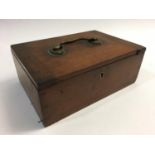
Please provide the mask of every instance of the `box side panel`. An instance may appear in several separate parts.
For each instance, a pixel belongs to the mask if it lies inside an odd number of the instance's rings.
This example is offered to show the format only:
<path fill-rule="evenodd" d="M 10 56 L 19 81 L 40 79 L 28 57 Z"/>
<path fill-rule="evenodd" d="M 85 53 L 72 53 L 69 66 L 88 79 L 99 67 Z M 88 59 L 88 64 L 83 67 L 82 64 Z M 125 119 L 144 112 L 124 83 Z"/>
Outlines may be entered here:
<path fill-rule="evenodd" d="M 144 53 L 144 51 L 141 51 L 135 55 L 126 58 L 116 62 L 85 73 L 70 79 L 61 82 L 48 88 L 41 91 L 40 94 L 40 98 L 42 107 L 43 117 L 43 122 L 45 126 L 47 126 L 83 108 L 98 100 L 111 94 L 131 84 L 136 80 L 140 67 Z"/>
<path fill-rule="evenodd" d="M 37 89 L 35 88 L 31 80 L 30 80 L 25 72 L 18 61 L 14 55 L 13 53 L 13 57 L 17 72 L 19 79 L 19 80 L 21 83 L 24 89 L 32 104 L 39 116 L 42 121 L 42 115 L 41 110 L 39 97 Z"/>

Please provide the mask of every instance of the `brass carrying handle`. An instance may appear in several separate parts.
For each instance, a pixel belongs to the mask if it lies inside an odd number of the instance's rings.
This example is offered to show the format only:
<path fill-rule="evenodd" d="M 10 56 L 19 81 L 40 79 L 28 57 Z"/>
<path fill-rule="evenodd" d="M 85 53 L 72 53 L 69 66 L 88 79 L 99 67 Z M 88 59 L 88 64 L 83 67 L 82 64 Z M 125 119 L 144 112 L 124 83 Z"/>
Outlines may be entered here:
<path fill-rule="evenodd" d="M 80 39 L 76 39 L 71 41 L 67 41 L 59 44 L 55 46 L 55 47 L 48 50 L 48 54 L 54 56 L 60 56 L 65 54 L 65 52 L 64 45 L 67 44 L 73 43 L 79 41 L 84 40 L 82 41 L 87 41 L 89 43 L 93 45 L 99 45 L 102 43 L 96 38 L 78 38 Z"/>

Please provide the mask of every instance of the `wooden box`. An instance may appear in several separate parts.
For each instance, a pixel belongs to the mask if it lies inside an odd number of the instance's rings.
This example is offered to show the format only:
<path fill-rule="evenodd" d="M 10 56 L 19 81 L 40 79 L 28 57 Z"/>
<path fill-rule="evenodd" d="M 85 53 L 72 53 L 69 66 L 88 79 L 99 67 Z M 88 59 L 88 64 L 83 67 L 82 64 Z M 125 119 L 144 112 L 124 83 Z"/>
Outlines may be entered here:
<path fill-rule="evenodd" d="M 79 33 L 65 36 L 35 41 L 13 45 L 11 47 L 13 56 L 19 79 L 44 125 L 47 126 L 93 103 L 98 100 L 119 90 L 131 84 L 136 80 L 146 47 L 141 46 L 97 31 L 89 31 L 87 32 Z"/>

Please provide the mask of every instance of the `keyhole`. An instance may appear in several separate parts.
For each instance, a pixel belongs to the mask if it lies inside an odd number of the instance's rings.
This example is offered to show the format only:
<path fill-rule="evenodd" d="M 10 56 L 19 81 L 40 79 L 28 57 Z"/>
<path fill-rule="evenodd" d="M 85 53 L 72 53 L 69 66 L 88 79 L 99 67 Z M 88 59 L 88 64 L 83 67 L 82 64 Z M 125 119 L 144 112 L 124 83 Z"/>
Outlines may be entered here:
<path fill-rule="evenodd" d="M 100 78 L 103 78 L 104 76 L 104 74 L 102 73 L 100 73 Z"/>
<path fill-rule="evenodd" d="M 137 50 L 136 55 L 140 55 L 138 54 L 142 51 L 141 50 Z"/>

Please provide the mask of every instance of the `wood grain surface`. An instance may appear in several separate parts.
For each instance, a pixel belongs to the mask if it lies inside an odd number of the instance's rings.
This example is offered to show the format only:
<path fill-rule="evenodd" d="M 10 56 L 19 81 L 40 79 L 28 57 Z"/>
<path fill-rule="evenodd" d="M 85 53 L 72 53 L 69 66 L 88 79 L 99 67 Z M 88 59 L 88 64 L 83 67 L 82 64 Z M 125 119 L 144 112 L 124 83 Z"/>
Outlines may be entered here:
<path fill-rule="evenodd" d="M 27 94 L 45 126 L 47 126 L 89 105 L 100 99 L 117 91 L 131 84 L 136 80 L 146 47 L 141 46 L 97 31 L 90 31 L 66 36 L 36 41 L 14 45 L 11 46 L 13 56 L 19 78 Z M 65 54 L 60 56 L 53 56 L 48 54 L 48 49 L 53 48 L 63 42 L 69 42 L 81 38 L 96 38 L 102 43 L 97 45 L 92 45 L 84 40 L 80 40 L 64 45 Z"/>

